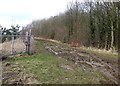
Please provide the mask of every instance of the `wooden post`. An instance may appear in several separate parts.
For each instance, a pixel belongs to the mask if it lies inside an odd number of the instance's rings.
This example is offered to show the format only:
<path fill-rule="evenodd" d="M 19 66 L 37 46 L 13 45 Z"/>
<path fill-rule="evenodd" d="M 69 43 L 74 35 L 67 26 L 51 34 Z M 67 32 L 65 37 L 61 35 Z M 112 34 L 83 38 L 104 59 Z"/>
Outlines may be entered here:
<path fill-rule="evenodd" d="M 2 85 L 2 62 L 0 62 L 0 85 Z M 0 28 L 0 43 L 2 43 L 2 30 Z M 3 54 L 2 51 L 2 47 L 1 45 L 0 52 L 1 50 L 0 54 Z M 0 55 L 0 61 L 2 61 L 2 56 Z"/>
<path fill-rule="evenodd" d="M 2 43 L 2 30 L 0 30 L 0 43 Z M 0 49 L 1 51 L 2 54 L 2 45 Z"/>
<path fill-rule="evenodd" d="M 26 42 L 25 40 L 26 44 L 25 42 L 26 46 L 26 51 L 28 54 L 29 56 L 30 54 L 30 44 L 31 34 L 31 30 L 30 32 L 26 32 Z"/>
<path fill-rule="evenodd" d="M 14 46 L 14 35 L 12 31 L 12 35 L 11 46 L 11 54 L 13 54 Z"/>
<path fill-rule="evenodd" d="M 30 33 L 29 31 L 28 38 L 28 55 L 30 55 Z"/>
<path fill-rule="evenodd" d="M 28 34 L 28 55 L 32 54 L 31 53 L 31 48 L 30 50 L 31 46 L 30 44 L 31 42 L 31 28 Z"/>
<path fill-rule="evenodd" d="M 26 32 L 25 42 L 26 48 L 26 53 L 28 53 L 28 32 Z"/>

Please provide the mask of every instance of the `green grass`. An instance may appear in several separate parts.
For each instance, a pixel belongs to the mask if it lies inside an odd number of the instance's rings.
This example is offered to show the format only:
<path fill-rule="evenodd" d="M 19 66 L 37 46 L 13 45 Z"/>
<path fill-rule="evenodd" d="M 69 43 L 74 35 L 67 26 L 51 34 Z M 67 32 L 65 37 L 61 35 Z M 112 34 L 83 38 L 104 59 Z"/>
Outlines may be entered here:
<path fill-rule="evenodd" d="M 92 84 L 99 84 L 99 80 L 103 80 L 105 79 L 99 72 L 95 70 L 91 70 L 91 71 L 86 69 L 86 71 L 82 70 L 83 69 L 79 67 L 74 64 L 74 63 L 63 58 L 59 58 L 50 53 L 46 50 L 44 49 L 42 45 L 44 41 L 40 41 L 38 40 L 37 39 L 36 44 L 37 49 L 35 54 L 31 56 L 29 56 L 27 55 L 16 58 L 9 60 L 10 62 L 15 63 L 17 62 L 18 63 L 26 68 L 26 71 L 28 71 L 34 74 L 37 78 L 36 78 L 39 82 L 40 83 L 60 84 L 89 84 L 87 83 Z M 66 69 L 63 67 L 61 67 L 66 65 L 70 65 L 68 66 L 72 68 L 70 70 Z"/>

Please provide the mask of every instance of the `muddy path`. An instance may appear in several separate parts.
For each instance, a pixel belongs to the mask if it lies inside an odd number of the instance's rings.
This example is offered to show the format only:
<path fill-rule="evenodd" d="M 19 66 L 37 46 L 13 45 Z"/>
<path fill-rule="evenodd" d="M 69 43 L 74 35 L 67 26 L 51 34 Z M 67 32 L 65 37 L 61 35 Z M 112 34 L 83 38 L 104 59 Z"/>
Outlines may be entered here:
<path fill-rule="evenodd" d="M 88 53 L 79 49 L 74 48 L 69 46 L 69 45 L 64 44 L 50 41 L 46 40 L 39 40 L 43 43 L 41 43 L 44 48 L 55 55 L 56 55 L 56 59 L 57 57 L 62 58 L 66 58 L 64 59 L 72 61 L 75 65 L 80 67 L 81 68 L 85 71 L 89 72 L 94 70 L 98 70 L 106 79 L 105 81 L 101 80 L 100 83 L 105 84 L 118 84 L 118 61 L 117 59 L 109 60 L 104 59 L 96 55 Z M 9 84 L 7 83 L 12 84 L 37 84 L 38 82 L 35 76 L 36 75 L 34 75 L 27 71 L 27 68 L 21 64 L 17 63 L 18 62 L 14 63 L 7 61 L 3 61 L 2 64 L 2 83 L 5 84 Z M 66 66 L 66 68 L 70 68 L 68 67 Z"/>
<path fill-rule="evenodd" d="M 58 57 L 66 58 L 66 59 L 74 62 L 75 64 L 80 66 L 83 70 L 90 69 L 90 71 L 95 70 L 97 70 L 103 74 L 103 76 L 108 80 L 106 81 L 101 81 L 101 83 L 114 84 L 118 84 L 118 59 L 109 60 L 103 59 L 103 58 L 89 53 L 82 51 L 79 49 L 73 48 L 69 46 L 68 46 L 65 44 L 59 43 L 48 41 L 43 40 L 43 44 L 44 48 L 48 50 L 50 52 L 54 54 Z"/>

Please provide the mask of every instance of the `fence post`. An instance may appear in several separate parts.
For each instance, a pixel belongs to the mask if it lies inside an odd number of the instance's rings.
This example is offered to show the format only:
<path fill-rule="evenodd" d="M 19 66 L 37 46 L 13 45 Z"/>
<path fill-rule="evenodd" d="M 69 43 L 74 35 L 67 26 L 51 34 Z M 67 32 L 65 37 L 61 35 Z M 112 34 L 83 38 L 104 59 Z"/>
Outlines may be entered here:
<path fill-rule="evenodd" d="M 30 42 L 31 36 L 30 32 L 26 32 L 26 51 L 28 54 L 29 56 L 30 54 Z"/>
<path fill-rule="evenodd" d="M 0 85 L 2 85 L 2 62 L 0 62 Z M 0 29 L 0 43 L 2 43 L 2 30 Z M 0 54 L 2 54 L 2 44 L 0 50 L 1 51 Z M 2 61 L 2 56 L 0 55 L 0 61 Z M 1 28 L 1 27 L 0 27 Z"/>
<path fill-rule="evenodd" d="M 0 43 L 2 43 L 2 30 L 0 30 Z M 2 54 L 2 44 L 0 50 L 1 52 Z"/>
<path fill-rule="evenodd" d="M 28 32 L 26 32 L 25 42 L 26 48 L 26 53 L 28 53 Z"/>
<path fill-rule="evenodd" d="M 28 55 L 30 55 L 30 31 L 28 34 Z"/>
<path fill-rule="evenodd" d="M 14 35 L 12 31 L 12 35 L 11 46 L 11 54 L 13 54 L 14 46 Z"/>

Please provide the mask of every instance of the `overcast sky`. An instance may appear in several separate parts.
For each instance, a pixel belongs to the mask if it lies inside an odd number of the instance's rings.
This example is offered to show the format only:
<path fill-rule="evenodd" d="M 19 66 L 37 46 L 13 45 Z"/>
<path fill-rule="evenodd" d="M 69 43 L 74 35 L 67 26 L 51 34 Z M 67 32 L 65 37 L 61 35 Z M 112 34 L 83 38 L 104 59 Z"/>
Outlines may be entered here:
<path fill-rule="evenodd" d="M 5 27 L 8 27 L 12 25 L 10 24 L 16 25 L 14 24 L 19 24 L 20 26 L 24 26 L 29 23 L 33 21 L 33 20 L 45 18 L 49 18 L 50 16 L 54 16 L 65 11 L 66 9 L 66 7 L 68 3 L 69 2 L 73 0 L 0 0 L 0 24 Z"/>
<path fill-rule="evenodd" d="M 74 0 L 0 0 L 0 25 L 2 25 L 4 27 L 10 27 L 13 23 L 13 25 L 18 24 L 21 26 L 25 26 L 34 20 L 39 19 L 48 18 L 52 16 L 58 15 L 59 13 L 63 13 L 67 8 L 67 4 L 71 1 L 76 1 Z M 85 1 L 83 0 L 77 0 L 80 1 Z M 91 1 L 89 0 L 88 0 L 86 1 Z"/>

